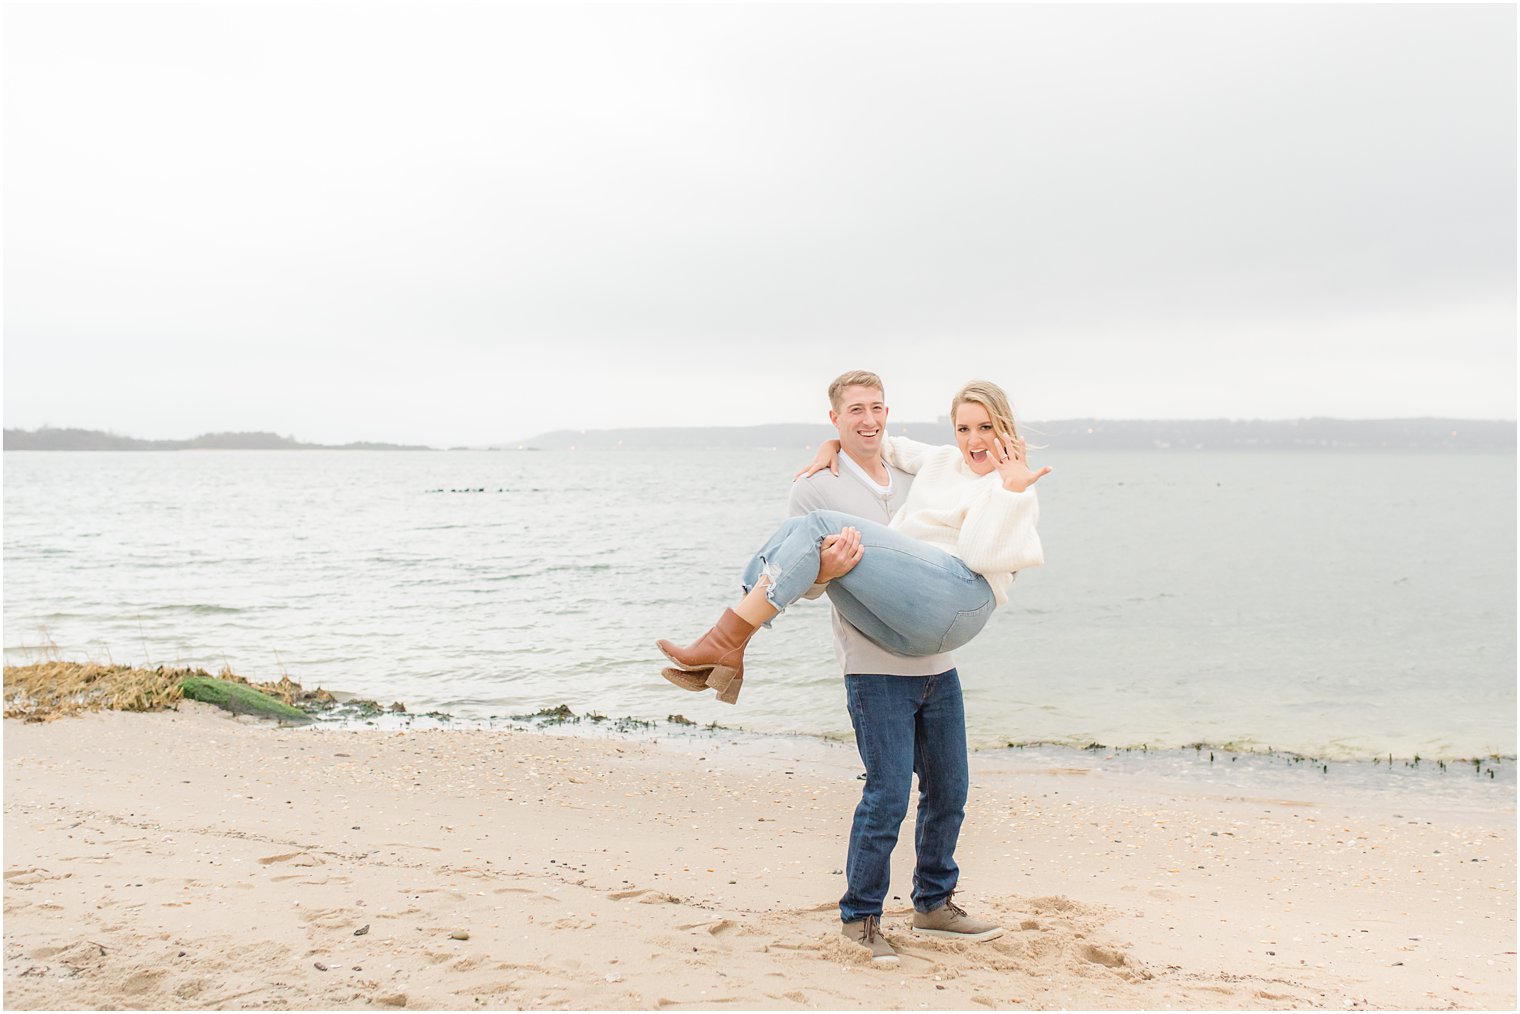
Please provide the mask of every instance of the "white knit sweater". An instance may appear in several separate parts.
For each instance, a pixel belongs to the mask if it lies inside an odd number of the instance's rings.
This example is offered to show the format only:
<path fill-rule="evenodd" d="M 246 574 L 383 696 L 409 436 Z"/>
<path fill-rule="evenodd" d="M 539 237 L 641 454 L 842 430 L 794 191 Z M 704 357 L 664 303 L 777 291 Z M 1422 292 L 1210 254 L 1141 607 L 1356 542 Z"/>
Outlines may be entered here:
<path fill-rule="evenodd" d="M 968 468 L 958 447 L 929 445 L 901 437 L 889 437 L 884 443 L 883 458 L 889 463 L 916 476 L 907 500 L 891 521 L 891 528 L 953 554 L 988 581 L 998 605 L 1005 603 L 1013 572 L 1043 564 L 1043 551 L 1036 528 L 1039 513 L 1036 493 L 1032 487 L 1021 493 L 1005 490 L 996 471 L 979 477 Z"/>

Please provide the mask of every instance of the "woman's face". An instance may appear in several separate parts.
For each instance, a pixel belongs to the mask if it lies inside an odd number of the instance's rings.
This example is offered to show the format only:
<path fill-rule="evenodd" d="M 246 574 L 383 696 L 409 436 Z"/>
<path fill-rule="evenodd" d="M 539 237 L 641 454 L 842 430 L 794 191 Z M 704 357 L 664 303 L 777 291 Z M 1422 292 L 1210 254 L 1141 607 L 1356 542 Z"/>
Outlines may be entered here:
<path fill-rule="evenodd" d="M 1007 435 L 997 433 L 990 415 L 982 405 L 972 402 L 963 402 L 955 408 L 954 427 L 958 446 L 968 467 L 976 475 L 986 475 L 996 469 L 996 452 L 995 437 L 1002 439 L 1005 450 L 1008 445 Z"/>

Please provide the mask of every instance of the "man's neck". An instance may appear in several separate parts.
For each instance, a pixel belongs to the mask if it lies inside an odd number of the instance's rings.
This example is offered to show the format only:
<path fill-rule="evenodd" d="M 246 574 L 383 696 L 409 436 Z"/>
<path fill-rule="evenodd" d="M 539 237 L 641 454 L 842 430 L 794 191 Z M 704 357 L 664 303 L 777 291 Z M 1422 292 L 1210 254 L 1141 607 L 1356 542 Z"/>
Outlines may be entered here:
<path fill-rule="evenodd" d="M 869 475 L 873 477 L 879 485 L 887 485 L 890 480 L 890 474 L 879 452 L 874 455 L 864 459 L 851 454 L 841 448 L 840 453 L 848 457 L 858 465 Z"/>

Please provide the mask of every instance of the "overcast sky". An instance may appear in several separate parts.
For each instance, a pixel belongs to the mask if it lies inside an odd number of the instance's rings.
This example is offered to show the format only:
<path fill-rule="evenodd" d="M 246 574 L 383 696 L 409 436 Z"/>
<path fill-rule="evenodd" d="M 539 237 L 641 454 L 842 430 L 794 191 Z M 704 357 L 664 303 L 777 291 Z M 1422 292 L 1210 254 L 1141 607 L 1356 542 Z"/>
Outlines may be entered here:
<path fill-rule="evenodd" d="M 320 4 L 10 5 L 4 31 L 4 425 L 71 425 L 157 438 L 262 428 L 322 442 L 367 439 L 479 445 L 557 429 L 823 420 L 827 380 L 850 367 L 881 372 L 895 419 L 933 420 L 966 378 L 1003 382 L 1026 418 L 1516 417 L 1516 26 L 1513 6 L 488 6 Z"/>

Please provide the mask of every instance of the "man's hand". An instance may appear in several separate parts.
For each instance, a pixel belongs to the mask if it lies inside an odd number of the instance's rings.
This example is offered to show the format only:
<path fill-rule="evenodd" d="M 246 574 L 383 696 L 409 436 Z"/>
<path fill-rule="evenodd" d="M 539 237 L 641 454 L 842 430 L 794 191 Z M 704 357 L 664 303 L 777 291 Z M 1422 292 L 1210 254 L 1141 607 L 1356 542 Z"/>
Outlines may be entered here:
<path fill-rule="evenodd" d="M 839 475 L 839 467 L 838 456 L 842 446 L 839 440 L 831 438 L 821 444 L 812 462 L 794 474 L 793 482 L 800 478 L 807 477 L 826 468 L 835 475 Z"/>
<path fill-rule="evenodd" d="M 859 562 L 863 555 L 864 550 L 858 529 L 846 526 L 839 535 L 827 535 L 821 544 L 820 563 L 816 584 L 823 584 L 843 576 L 851 571 Z"/>

